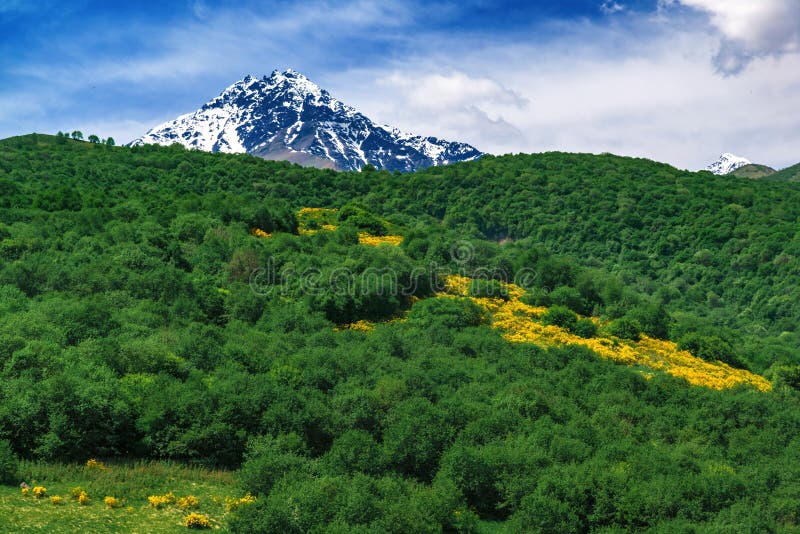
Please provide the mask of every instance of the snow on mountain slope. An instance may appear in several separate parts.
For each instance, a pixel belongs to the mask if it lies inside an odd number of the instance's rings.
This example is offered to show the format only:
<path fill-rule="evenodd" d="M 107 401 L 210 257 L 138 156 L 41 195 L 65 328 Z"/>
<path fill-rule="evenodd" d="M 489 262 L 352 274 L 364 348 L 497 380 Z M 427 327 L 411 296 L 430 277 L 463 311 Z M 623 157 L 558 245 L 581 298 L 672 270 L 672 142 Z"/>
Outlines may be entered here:
<path fill-rule="evenodd" d="M 723 153 L 718 159 L 718 160 L 709 165 L 706 169 L 717 175 L 726 175 L 743 166 L 751 164 L 750 160 L 728 153 Z"/>
<path fill-rule="evenodd" d="M 427 167 L 477 159 L 483 154 L 470 145 L 408 134 L 387 126 L 377 125 L 353 108 L 342 103 L 302 75 L 290 69 L 284 72 L 274 71 L 269 77 L 257 78 L 249 75 L 225 89 L 220 95 L 193 112 L 157 126 L 129 145 L 157 144 L 164 145 L 179 143 L 187 147 L 211 152 L 248 153 L 268 159 L 287 160 L 302 164 L 346 170 L 358 170 L 368 164 L 391 171 L 411 171 Z"/>

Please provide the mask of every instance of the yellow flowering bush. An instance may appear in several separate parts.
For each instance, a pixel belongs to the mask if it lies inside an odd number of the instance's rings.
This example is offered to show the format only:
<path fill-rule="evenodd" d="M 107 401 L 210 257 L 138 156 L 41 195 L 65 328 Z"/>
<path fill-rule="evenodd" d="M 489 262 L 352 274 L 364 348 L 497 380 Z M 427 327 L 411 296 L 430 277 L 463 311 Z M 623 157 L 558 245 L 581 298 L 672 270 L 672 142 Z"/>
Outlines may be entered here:
<path fill-rule="evenodd" d="M 77 498 L 78 502 L 81 506 L 85 506 L 90 504 L 91 500 L 88 495 L 85 491 L 82 491 L 78 496 Z"/>
<path fill-rule="evenodd" d="M 339 329 L 347 329 L 364 332 L 372 332 L 375 328 L 375 324 L 369 321 L 363 320 L 359 320 L 359 321 L 342 325 Z"/>
<path fill-rule="evenodd" d="M 45 487 L 41 486 L 35 486 L 32 491 L 33 496 L 37 499 L 39 499 L 47 495 L 47 490 Z"/>
<path fill-rule="evenodd" d="M 172 504 L 176 501 L 175 495 L 171 492 L 163 495 L 157 496 L 149 496 L 148 501 L 151 507 L 158 509 L 165 505 Z"/>
<path fill-rule="evenodd" d="M 248 493 L 239 499 L 227 497 L 225 499 L 225 507 L 228 512 L 234 511 L 241 506 L 253 504 L 256 500 L 256 497 Z"/>
<path fill-rule="evenodd" d="M 88 470 L 105 470 L 108 468 L 104 463 L 92 458 L 87 461 L 85 465 Z"/>
<path fill-rule="evenodd" d="M 28 487 L 22 487 L 21 490 L 21 492 L 23 496 L 27 496 L 29 494 L 30 490 Z"/>
<path fill-rule="evenodd" d="M 359 243 L 363 245 L 376 246 L 383 244 L 389 244 L 397 247 L 403 240 L 403 236 L 397 235 L 373 236 L 366 232 L 360 232 L 358 235 Z"/>
<path fill-rule="evenodd" d="M 503 284 L 509 295 L 509 300 L 493 298 L 469 298 L 489 312 L 492 318 L 492 326 L 500 330 L 507 341 L 518 343 L 533 343 L 546 346 L 561 345 L 579 345 L 587 347 L 602 357 L 629 365 L 641 365 L 685 379 L 690 384 L 717 389 L 725 389 L 741 384 L 748 384 L 762 391 L 769 391 L 772 387 L 770 382 L 763 377 L 741 369 L 737 369 L 721 362 L 708 362 L 680 349 L 674 342 L 654 339 L 642 334 L 638 341 L 625 340 L 605 337 L 583 338 L 555 325 L 543 325 L 539 320 L 548 308 L 528 306 L 519 300 L 526 291 L 513 284 Z M 444 278 L 445 292 L 438 297 L 466 296 L 472 279 L 458 275 L 451 275 Z M 601 321 L 596 318 L 590 319 L 600 327 Z"/>
<path fill-rule="evenodd" d="M 85 491 L 82 487 L 78 486 L 76 486 L 70 490 L 70 494 L 72 499 L 77 500 L 82 493 L 85 493 Z"/>
<path fill-rule="evenodd" d="M 57 495 L 51 497 L 50 500 L 53 505 L 58 505 L 62 504 L 62 497 Z"/>
<path fill-rule="evenodd" d="M 188 495 L 190 496 L 182 497 L 177 499 L 176 503 L 179 508 L 186 509 L 195 508 L 199 506 L 199 501 L 197 497 L 192 495 Z"/>
<path fill-rule="evenodd" d="M 211 522 L 207 516 L 194 512 L 192 512 L 184 518 L 184 523 L 187 528 L 194 529 L 207 529 L 212 527 Z"/>
<path fill-rule="evenodd" d="M 252 228 L 250 232 L 250 234 L 256 237 L 269 238 L 273 236 L 269 233 L 264 231 L 258 228 Z"/>
<path fill-rule="evenodd" d="M 122 504 L 120 500 L 115 497 L 111 496 L 105 496 L 104 499 L 104 504 L 109 508 L 118 508 L 122 506 Z"/>
<path fill-rule="evenodd" d="M 338 227 L 332 223 L 336 220 L 336 214 L 338 210 L 326 208 L 315 208 L 307 207 L 299 210 L 297 214 L 298 224 L 298 233 L 302 235 L 308 235 L 313 234 L 319 231 L 335 231 Z"/>

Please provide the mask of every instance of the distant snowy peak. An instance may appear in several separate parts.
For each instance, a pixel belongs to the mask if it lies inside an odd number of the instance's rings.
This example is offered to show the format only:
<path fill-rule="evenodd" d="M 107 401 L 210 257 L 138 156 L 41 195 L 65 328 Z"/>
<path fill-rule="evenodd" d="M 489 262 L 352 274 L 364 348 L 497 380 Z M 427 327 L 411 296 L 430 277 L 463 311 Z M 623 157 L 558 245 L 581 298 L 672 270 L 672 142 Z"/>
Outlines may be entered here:
<path fill-rule="evenodd" d="M 249 75 L 233 84 L 198 110 L 157 126 L 132 142 L 131 146 L 149 144 L 168 145 L 178 143 L 190 148 L 213 152 L 248 153 L 268 159 L 285 160 L 307 165 L 345 170 L 358 170 L 368 164 L 391 171 L 411 171 L 427 167 L 477 159 L 483 154 L 470 145 L 403 133 L 395 128 L 378 125 L 351 107 L 339 101 L 300 73 L 290 69 L 282 72 L 276 70 L 268 77 L 259 78 Z"/>
<path fill-rule="evenodd" d="M 709 165 L 706 169 L 716 175 L 726 175 L 743 166 L 751 164 L 752 163 L 748 160 L 730 153 L 725 153 L 720 156 L 718 160 Z"/>

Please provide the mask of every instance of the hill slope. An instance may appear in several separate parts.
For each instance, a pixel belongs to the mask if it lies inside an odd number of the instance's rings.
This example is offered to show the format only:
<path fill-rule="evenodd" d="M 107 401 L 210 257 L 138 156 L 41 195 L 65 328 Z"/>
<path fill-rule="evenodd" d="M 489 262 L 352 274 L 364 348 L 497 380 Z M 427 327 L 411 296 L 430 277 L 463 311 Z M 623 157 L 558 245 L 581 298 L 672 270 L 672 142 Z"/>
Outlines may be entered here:
<path fill-rule="evenodd" d="M 770 176 L 776 172 L 775 169 L 764 165 L 754 164 L 748 164 L 737 168 L 730 173 L 730 175 L 745 178 L 758 179 Z"/>
<path fill-rule="evenodd" d="M 237 468 L 237 483 L 257 499 L 230 512 L 214 499 L 225 487 L 202 493 L 200 507 L 235 532 L 386 531 L 414 532 L 691 530 L 722 531 L 743 525 L 756 532 L 798 527 L 800 460 L 800 387 L 796 327 L 798 185 L 689 173 L 645 160 L 557 153 L 491 158 L 408 174 L 320 170 L 239 155 L 186 151 L 181 146 L 115 148 L 38 135 L 0 141 L 0 476 L 16 485 L 9 452 L 38 460 L 86 462 L 88 456 L 160 459 Z M 142 498 L 147 487 L 170 491 L 175 483 L 141 474 L 132 514 L 178 523 L 179 509 L 151 510 Z M 692 371 L 708 375 L 720 370 L 755 386 L 703 382 Z M 2 491 L 2 506 L 36 507 L 62 510 L 49 502 L 27 501 Z M 92 496 L 125 477 L 112 468 L 97 474 Z M 131 528 L 132 520 L 94 509 L 114 532 Z M 69 467 L 70 477 L 47 481 L 60 494 L 85 468 Z M 57 529 L 82 509 L 71 501 Z M 630 355 L 624 365 L 605 359 Z M 768 381 L 733 365 L 764 373 Z"/>
<path fill-rule="evenodd" d="M 769 179 L 775 181 L 782 181 L 795 182 L 800 181 L 800 163 L 789 167 L 776 172 L 768 177 Z"/>

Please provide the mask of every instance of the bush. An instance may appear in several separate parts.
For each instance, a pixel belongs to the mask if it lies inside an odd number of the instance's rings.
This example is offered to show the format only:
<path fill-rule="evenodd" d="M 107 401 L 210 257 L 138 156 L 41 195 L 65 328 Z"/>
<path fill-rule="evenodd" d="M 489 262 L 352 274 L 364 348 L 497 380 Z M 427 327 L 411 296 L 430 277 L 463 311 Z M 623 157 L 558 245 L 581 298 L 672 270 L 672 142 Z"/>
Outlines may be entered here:
<path fill-rule="evenodd" d="M 449 328 L 463 328 L 471 326 L 477 326 L 486 321 L 484 309 L 467 298 L 431 298 L 415 303 L 409 314 L 409 324 L 426 328 L 430 327 L 435 324 L 439 324 Z"/>
<path fill-rule="evenodd" d="M 532 306 L 544 306 L 549 307 L 552 303 L 549 293 L 546 289 L 540 288 L 533 288 L 528 290 L 527 290 L 520 300 L 525 304 Z"/>
<path fill-rule="evenodd" d="M 577 314 L 568 308 L 564 306 L 555 305 L 548 309 L 548 310 L 542 317 L 542 323 L 549 325 L 554 325 L 573 331 L 577 323 L 578 319 Z"/>
<path fill-rule="evenodd" d="M 596 336 L 597 332 L 597 326 L 591 319 L 587 318 L 582 318 L 577 321 L 573 329 L 573 333 L 581 337 L 586 338 L 592 338 Z"/>
<path fill-rule="evenodd" d="M 301 438 L 295 434 L 283 434 L 275 438 L 268 436 L 256 438 L 249 443 L 246 459 L 240 470 L 240 478 L 245 489 L 257 495 L 267 495 L 277 481 L 286 474 L 301 471 L 308 461 L 303 456 L 304 444 Z"/>
<path fill-rule="evenodd" d="M 10 442 L 7 440 L 0 440 L 0 484 L 14 485 L 17 481 L 18 459 L 11 446 Z"/>
<path fill-rule="evenodd" d="M 560 286 L 548 294 L 551 301 L 554 305 L 564 306 L 578 313 L 584 314 L 588 314 L 590 310 L 588 310 L 585 302 L 579 291 L 573 287 L 565 286 Z"/>
<path fill-rule="evenodd" d="M 468 295 L 472 297 L 481 298 L 497 298 L 508 301 L 509 295 L 507 290 L 498 280 L 475 279 L 470 284 L 468 288 Z"/>
<path fill-rule="evenodd" d="M 634 340 L 634 341 L 639 340 L 642 328 L 640 324 L 637 320 L 626 317 L 621 318 L 611 322 L 608 328 L 608 333 L 614 336 L 625 339 Z"/>
<path fill-rule="evenodd" d="M 682 350 L 686 350 L 698 357 L 711 362 L 718 360 L 734 367 L 744 368 L 746 367 L 736 354 L 732 345 L 725 340 L 717 336 L 711 335 L 703 335 L 695 333 L 691 333 L 684 336 L 679 340 L 678 347 Z"/>

